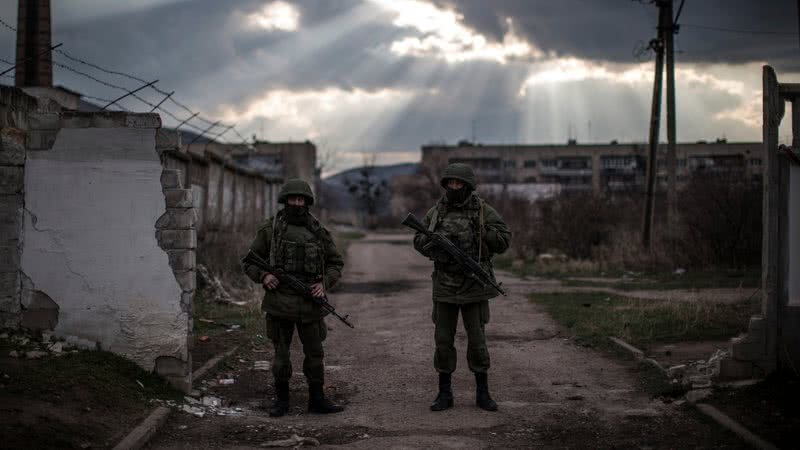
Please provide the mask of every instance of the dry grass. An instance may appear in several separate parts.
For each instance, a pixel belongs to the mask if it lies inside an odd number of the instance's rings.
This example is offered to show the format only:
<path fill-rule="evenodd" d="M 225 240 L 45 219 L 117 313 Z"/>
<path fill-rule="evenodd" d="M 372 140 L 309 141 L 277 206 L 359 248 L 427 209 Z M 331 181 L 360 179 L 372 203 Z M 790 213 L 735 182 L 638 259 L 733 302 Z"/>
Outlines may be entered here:
<path fill-rule="evenodd" d="M 758 311 L 759 303 L 757 299 L 735 304 L 657 300 L 646 300 L 614 296 L 601 293 L 531 294 L 532 301 L 543 306 L 554 319 L 572 331 L 579 340 L 590 345 L 604 346 L 608 336 L 616 336 L 640 347 L 673 342 L 714 340 L 732 337 L 745 330 L 750 316 Z"/>

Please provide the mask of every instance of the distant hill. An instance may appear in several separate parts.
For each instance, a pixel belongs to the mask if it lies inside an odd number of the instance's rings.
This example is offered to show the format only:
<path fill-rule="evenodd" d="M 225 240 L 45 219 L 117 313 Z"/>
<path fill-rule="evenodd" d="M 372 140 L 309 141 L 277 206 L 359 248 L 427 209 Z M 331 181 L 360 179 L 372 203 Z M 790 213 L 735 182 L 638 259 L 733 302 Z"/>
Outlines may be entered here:
<path fill-rule="evenodd" d="M 372 167 L 372 177 L 389 182 L 392 177 L 399 175 L 408 175 L 416 173 L 419 167 L 419 163 L 400 163 L 400 164 L 377 166 Z M 364 166 L 348 169 L 327 177 L 322 180 L 330 184 L 343 185 L 346 178 L 354 181 L 361 177 L 360 172 Z"/>
<path fill-rule="evenodd" d="M 349 180 L 354 183 L 362 177 L 361 172 L 364 166 L 348 169 L 333 175 L 324 178 L 320 181 L 321 197 L 324 203 L 327 208 L 343 210 L 351 210 L 356 208 L 355 202 L 352 196 L 348 191 L 345 180 Z M 386 181 L 387 185 L 391 184 L 392 178 L 399 175 L 408 175 L 416 173 L 419 167 L 419 163 L 402 163 L 393 165 L 375 166 L 371 168 L 372 171 L 371 178 L 377 182 Z M 388 201 L 386 207 L 389 208 Z"/>

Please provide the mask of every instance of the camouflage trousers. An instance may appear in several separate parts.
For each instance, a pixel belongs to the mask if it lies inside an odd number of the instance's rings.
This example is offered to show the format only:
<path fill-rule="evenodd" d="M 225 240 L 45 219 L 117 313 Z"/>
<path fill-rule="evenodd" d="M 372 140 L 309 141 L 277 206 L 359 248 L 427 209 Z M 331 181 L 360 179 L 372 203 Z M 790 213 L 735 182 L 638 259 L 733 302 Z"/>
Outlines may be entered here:
<path fill-rule="evenodd" d="M 457 362 L 457 353 L 454 343 L 460 310 L 468 341 L 467 348 L 467 361 L 470 370 L 475 373 L 486 373 L 490 367 L 490 359 L 485 336 L 485 325 L 489 320 L 489 309 L 488 300 L 483 301 L 464 304 L 458 304 L 442 302 L 434 302 L 432 317 L 435 327 L 434 337 L 435 341 L 434 366 L 438 372 L 451 373 L 455 371 Z"/>
<path fill-rule="evenodd" d="M 327 328 L 323 319 L 310 322 L 298 322 L 288 319 L 277 318 L 268 314 L 266 318 L 267 337 L 272 341 L 274 349 L 274 356 L 272 364 L 272 372 L 276 381 L 287 381 L 291 378 L 293 371 L 290 356 L 290 349 L 295 327 L 303 349 L 304 355 L 303 372 L 310 383 L 324 383 L 324 357 L 323 342 L 327 335 Z"/>

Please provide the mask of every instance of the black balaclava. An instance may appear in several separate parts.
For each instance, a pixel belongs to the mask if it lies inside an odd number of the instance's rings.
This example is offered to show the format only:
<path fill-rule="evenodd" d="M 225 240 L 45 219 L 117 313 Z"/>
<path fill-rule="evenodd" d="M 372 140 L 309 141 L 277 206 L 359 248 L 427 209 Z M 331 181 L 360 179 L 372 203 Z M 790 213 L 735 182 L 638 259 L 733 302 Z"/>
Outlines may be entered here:
<path fill-rule="evenodd" d="M 306 224 L 308 219 L 308 206 L 301 206 L 285 204 L 284 208 L 284 212 L 285 218 L 288 223 L 292 225 L 297 225 L 301 226 Z"/>
<path fill-rule="evenodd" d="M 463 184 L 465 185 L 460 189 L 452 189 L 446 186 L 446 196 L 449 203 L 454 204 L 460 204 L 464 202 L 468 197 L 471 194 L 472 190 L 467 184 Z"/>

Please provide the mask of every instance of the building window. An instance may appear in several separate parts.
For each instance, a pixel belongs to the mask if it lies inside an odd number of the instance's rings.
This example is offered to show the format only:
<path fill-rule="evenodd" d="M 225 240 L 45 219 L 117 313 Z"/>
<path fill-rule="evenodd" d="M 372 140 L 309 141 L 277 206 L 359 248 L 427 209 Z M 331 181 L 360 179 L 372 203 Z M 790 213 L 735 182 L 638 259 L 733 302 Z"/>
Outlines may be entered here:
<path fill-rule="evenodd" d="M 543 159 L 545 160 L 541 160 L 541 166 L 545 168 L 557 168 L 558 166 L 558 161 L 554 159 Z"/>
<path fill-rule="evenodd" d="M 523 164 L 523 167 L 526 168 L 534 168 L 538 165 L 537 164 L 536 160 L 525 160 Z"/>
<path fill-rule="evenodd" d="M 504 167 L 507 168 L 516 168 L 516 160 L 505 160 L 504 163 Z"/>
<path fill-rule="evenodd" d="M 582 170 L 591 168 L 591 158 L 587 157 L 572 157 L 570 158 L 561 158 L 559 161 L 559 168 L 569 170 Z"/>
<path fill-rule="evenodd" d="M 761 166 L 762 163 L 761 159 L 757 158 L 752 158 L 748 160 L 749 165 L 752 166 L 756 167 Z"/>
<path fill-rule="evenodd" d="M 532 177 L 526 177 L 524 180 L 525 183 L 537 183 L 537 178 L 534 176 L 530 176 Z"/>
<path fill-rule="evenodd" d="M 602 168 L 607 169 L 613 169 L 634 168 L 636 167 L 636 163 L 633 156 L 602 156 L 601 159 Z"/>

